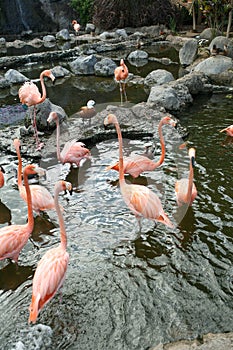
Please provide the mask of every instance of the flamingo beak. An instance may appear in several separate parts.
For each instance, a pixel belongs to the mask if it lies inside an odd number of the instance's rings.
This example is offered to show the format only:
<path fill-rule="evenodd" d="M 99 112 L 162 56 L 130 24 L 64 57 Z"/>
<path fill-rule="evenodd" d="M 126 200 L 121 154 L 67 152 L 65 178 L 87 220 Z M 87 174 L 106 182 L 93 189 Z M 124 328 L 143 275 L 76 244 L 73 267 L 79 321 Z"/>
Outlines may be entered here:
<path fill-rule="evenodd" d="M 223 132 L 227 130 L 227 128 L 225 128 L 221 130 L 218 132 Z"/>
<path fill-rule="evenodd" d="M 42 177 L 43 175 L 46 179 L 46 170 L 40 167 L 35 167 L 35 170 L 38 175 Z"/>
<path fill-rule="evenodd" d="M 5 173 L 5 171 L 3 167 L 1 165 L 0 167 L 0 171 L 3 173 Z"/>
<path fill-rule="evenodd" d="M 193 155 L 191 158 L 191 162 L 193 169 L 195 166 L 195 157 Z"/>

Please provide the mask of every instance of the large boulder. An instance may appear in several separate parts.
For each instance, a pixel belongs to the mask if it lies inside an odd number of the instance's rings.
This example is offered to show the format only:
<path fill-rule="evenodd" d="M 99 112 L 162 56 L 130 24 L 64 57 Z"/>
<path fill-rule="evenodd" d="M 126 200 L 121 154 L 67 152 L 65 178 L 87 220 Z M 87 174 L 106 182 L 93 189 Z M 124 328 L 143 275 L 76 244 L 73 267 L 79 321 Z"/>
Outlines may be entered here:
<path fill-rule="evenodd" d="M 82 55 L 84 56 L 80 56 L 75 60 L 70 63 L 70 67 L 73 73 L 79 75 L 92 75 L 96 72 L 95 71 L 94 67 L 97 62 L 97 58 L 93 55 L 86 56 Z"/>
<path fill-rule="evenodd" d="M 197 65 L 194 67 L 194 71 L 197 72 L 202 72 L 209 76 L 222 73 L 223 72 L 229 69 L 232 69 L 233 67 L 233 62 L 231 58 L 230 57 L 220 56 L 217 55 L 217 56 L 210 57 L 201 62 Z"/>
<path fill-rule="evenodd" d="M 202 39 L 205 39 L 210 41 L 215 37 L 221 35 L 221 32 L 218 30 L 214 28 L 208 28 L 204 29 L 200 34 L 200 38 Z"/>
<path fill-rule="evenodd" d="M 198 43 L 196 39 L 191 39 L 187 41 L 186 41 L 183 46 L 179 51 L 179 57 L 181 65 L 185 67 L 188 66 L 193 63 L 193 62 L 196 58 L 198 50 Z"/>
<path fill-rule="evenodd" d="M 71 40 L 70 35 L 68 29 L 63 29 L 56 34 L 56 39 L 59 40 L 63 41 L 67 41 Z"/>
<path fill-rule="evenodd" d="M 28 78 L 21 73 L 14 69 L 9 69 L 5 74 L 5 78 L 10 84 L 21 83 L 25 82 L 25 81 L 29 80 Z"/>
<path fill-rule="evenodd" d="M 94 67 L 95 75 L 100 76 L 112 76 L 114 75 L 114 71 L 117 66 L 115 62 L 109 58 L 104 58 L 102 59 L 94 65 Z"/>
<path fill-rule="evenodd" d="M 128 59 L 133 61 L 134 60 L 143 60 L 148 58 L 148 53 L 146 51 L 140 50 L 134 50 L 136 51 L 132 51 L 128 56 Z"/>
<path fill-rule="evenodd" d="M 159 85 L 161 85 L 170 81 L 174 80 L 173 74 L 163 69 L 158 69 L 151 72 L 146 76 L 144 80 L 144 84 L 148 86 Z"/>

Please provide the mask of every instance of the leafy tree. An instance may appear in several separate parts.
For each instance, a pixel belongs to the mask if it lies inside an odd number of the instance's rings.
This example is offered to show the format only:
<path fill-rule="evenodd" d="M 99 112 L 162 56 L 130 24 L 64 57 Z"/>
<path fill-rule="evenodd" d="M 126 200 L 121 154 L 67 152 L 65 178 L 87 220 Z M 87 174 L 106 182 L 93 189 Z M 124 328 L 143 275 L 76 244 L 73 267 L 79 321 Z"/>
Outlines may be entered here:
<path fill-rule="evenodd" d="M 92 17 L 93 7 L 94 0 L 71 0 L 71 5 L 77 12 L 79 16 L 80 23 L 83 25 L 84 25 L 90 21 Z"/>

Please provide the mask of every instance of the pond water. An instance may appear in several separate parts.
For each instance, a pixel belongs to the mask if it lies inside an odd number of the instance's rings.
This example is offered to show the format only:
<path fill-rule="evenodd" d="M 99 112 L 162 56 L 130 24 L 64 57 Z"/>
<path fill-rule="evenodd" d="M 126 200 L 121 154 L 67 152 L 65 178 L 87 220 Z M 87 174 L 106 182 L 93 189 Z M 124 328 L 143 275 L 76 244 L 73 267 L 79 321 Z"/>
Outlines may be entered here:
<path fill-rule="evenodd" d="M 56 155 L 48 151 L 39 164 L 47 169 L 47 177 L 40 182 L 52 192 L 56 180 L 65 179 L 73 184 L 73 194 L 60 194 L 60 202 L 64 208 L 64 215 L 68 237 L 68 247 L 70 262 L 61 296 L 57 294 L 40 314 L 36 325 L 29 327 L 27 323 L 31 292 L 32 278 L 38 261 L 47 249 L 59 243 L 59 233 L 56 214 L 52 211 L 36 218 L 32 236 L 20 254 L 18 267 L 6 261 L 0 261 L 0 340 L 2 349 L 73 349 L 144 350 L 161 343 L 183 339 L 191 339 L 209 332 L 232 332 L 233 285 L 232 192 L 232 139 L 227 138 L 218 131 L 232 123 L 232 95 L 216 94 L 198 97 L 191 108 L 179 116 L 180 121 L 189 131 L 188 146 L 196 147 L 195 183 L 198 190 L 198 195 L 191 208 L 177 208 L 174 192 L 175 180 L 188 172 L 187 149 L 179 150 L 181 139 L 174 128 L 163 126 L 167 148 L 164 165 L 153 172 L 145 173 L 135 180 L 126 175 L 127 180 L 148 186 L 159 195 L 165 210 L 176 227 L 171 229 L 144 219 L 140 233 L 136 220 L 122 200 L 118 184 L 118 173 L 104 169 L 118 158 L 118 142 L 116 136 L 91 146 L 92 157 L 80 168 L 69 169 L 57 163 Z M 108 87 L 102 91 L 89 82 L 89 89 L 79 91 L 77 83 L 84 78 L 80 77 L 66 81 L 73 87 L 66 91 L 63 84 L 48 88 L 48 95 L 52 102 L 61 104 L 69 116 L 91 97 L 101 104 L 119 100 L 119 88 L 110 89 L 110 78 L 99 83 Z M 9 154 L 0 154 L 0 161 L 6 172 L 6 185 L 0 191 L 0 227 L 10 222 L 24 224 L 27 217 L 27 208 L 18 193 L 13 169 L 17 169 L 17 158 Z M 144 153 L 144 145 L 151 137 L 137 139 L 124 139 L 124 154 Z M 128 89 L 131 102 L 135 103 L 146 99 L 146 93 L 140 87 Z M 157 134 L 157 121 L 151 126 L 155 133 L 156 152 L 154 158 L 158 159 L 160 150 Z M 11 103 L 6 99 L 4 103 L 8 105 L 19 103 L 15 96 Z M 31 160 L 23 158 L 24 165 Z"/>

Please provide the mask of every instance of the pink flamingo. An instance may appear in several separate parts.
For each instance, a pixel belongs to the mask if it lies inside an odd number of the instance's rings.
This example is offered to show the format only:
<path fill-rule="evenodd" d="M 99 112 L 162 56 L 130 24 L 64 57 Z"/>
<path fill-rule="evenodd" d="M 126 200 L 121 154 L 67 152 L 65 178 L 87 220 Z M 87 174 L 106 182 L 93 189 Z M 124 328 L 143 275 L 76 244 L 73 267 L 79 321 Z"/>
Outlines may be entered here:
<path fill-rule="evenodd" d="M 5 183 L 4 178 L 4 174 L 5 172 L 2 166 L 0 166 L 0 187 L 1 189 L 4 185 L 4 181 Z"/>
<path fill-rule="evenodd" d="M 50 123 L 54 120 L 56 122 L 57 132 L 57 157 L 59 161 L 63 164 L 68 163 L 73 164 L 77 164 L 75 165 L 79 166 L 81 161 L 85 159 L 90 157 L 90 151 L 86 148 L 85 147 L 84 143 L 73 140 L 66 142 L 66 143 L 62 151 L 60 153 L 60 129 L 59 120 L 58 116 L 56 112 L 51 112 L 48 117 L 47 122 Z"/>
<path fill-rule="evenodd" d="M 129 73 L 126 64 L 125 64 L 123 59 L 121 59 L 120 62 L 120 66 L 116 67 L 114 73 L 115 78 L 116 82 L 118 82 L 120 87 L 121 105 L 123 104 L 123 95 L 124 93 L 125 101 L 126 103 L 127 101 L 126 88 L 126 84 L 125 80 L 127 79 Z"/>
<path fill-rule="evenodd" d="M 189 173 L 189 177 L 187 178 L 183 178 L 177 181 L 175 185 L 175 188 L 176 198 L 178 206 L 180 206 L 183 204 L 188 204 L 190 207 L 197 195 L 197 190 L 195 185 L 193 182 L 194 172 L 193 170 L 195 158 L 195 150 L 194 148 L 190 148 L 188 153 L 189 153 L 190 162 Z"/>
<path fill-rule="evenodd" d="M 38 264 L 34 276 L 33 280 L 32 293 L 32 299 L 30 307 L 29 306 L 30 313 L 28 322 L 36 323 L 37 318 L 39 313 L 42 308 L 51 300 L 58 290 L 62 285 L 64 281 L 67 268 L 69 260 L 69 255 L 66 250 L 67 246 L 67 239 L 64 220 L 61 212 L 58 200 L 59 193 L 64 190 L 71 191 L 72 187 L 69 182 L 62 181 L 58 181 L 55 185 L 55 190 L 54 197 L 55 205 L 59 221 L 60 231 L 60 245 L 47 251 Z"/>
<path fill-rule="evenodd" d="M 114 124 L 118 135 L 119 147 L 119 180 L 122 197 L 129 208 L 134 214 L 138 221 L 140 227 L 140 218 L 142 217 L 163 223 L 164 224 L 173 229 L 173 225 L 164 211 L 160 200 L 156 194 L 147 187 L 141 185 L 133 184 L 127 184 L 124 179 L 123 158 L 123 147 L 121 131 L 117 118 L 114 114 L 109 114 L 104 121 L 104 125 Z"/>
<path fill-rule="evenodd" d="M 231 137 L 233 137 L 233 125 L 232 125 L 228 126 L 228 127 L 221 130 L 220 132 L 226 132 L 227 135 Z"/>
<path fill-rule="evenodd" d="M 73 20 L 72 23 L 73 28 L 75 31 L 76 35 L 77 35 L 81 27 L 79 23 L 75 20 Z"/>
<path fill-rule="evenodd" d="M 40 185 L 32 184 L 34 185 L 30 185 L 31 194 L 32 202 L 32 207 L 34 211 L 39 215 L 40 211 L 44 211 L 48 210 L 55 209 L 55 206 L 53 197 L 48 190 L 44 187 Z M 22 161 L 20 153 L 20 141 L 19 139 L 15 139 L 13 143 L 18 157 L 18 169 L 17 176 L 19 192 L 21 197 L 25 202 L 27 201 L 27 197 L 25 188 L 22 182 Z"/>
<path fill-rule="evenodd" d="M 41 149 L 43 147 L 43 143 L 39 142 L 38 134 L 36 122 L 36 105 L 42 103 L 46 98 L 46 90 L 44 81 L 44 77 L 50 78 L 54 83 L 55 77 L 51 71 L 52 70 L 43 70 L 40 75 L 40 79 L 42 90 L 42 97 L 39 91 L 37 85 L 32 82 L 25 82 L 20 88 L 18 92 L 19 98 L 21 103 L 27 105 L 28 107 L 33 106 L 34 106 L 34 110 L 33 125 L 34 128 L 36 141 L 37 149 Z"/>
<path fill-rule="evenodd" d="M 162 118 L 158 126 L 159 138 L 160 136 L 161 154 L 160 159 L 156 162 L 155 162 L 147 157 L 142 155 L 136 155 L 124 158 L 123 168 L 125 174 L 129 174 L 133 177 L 135 178 L 139 176 L 142 172 L 147 171 L 152 171 L 158 167 L 164 162 L 165 154 L 165 145 L 164 138 L 162 132 L 162 126 L 166 124 L 170 124 L 170 125 L 174 126 L 177 124 L 169 117 L 167 116 Z M 113 165 L 107 167 L 106 170 L 114 170 L 119 171 L 119 162 L 118 162 Z"/>
<path fill-rule="evenodd" d="M 32 207 L 31 195 L 30 188 L 28 182 L 28 176 L 31 174 L 42 174 L 42 169 L 35 166 L 35 165 L 30 164 L 25 167 L 23 172 L 24 180 L 27 196 L 28 215 L 28 219 L 27 224 L 23 225 L 11 225 L 6 227 L 0 228 L 0 260 L 9 258 L 13 260 L 17 263 L 20 252 L 27 242 L 30 235 L 33 230 L 34 225 L 34 221 Z"/>

